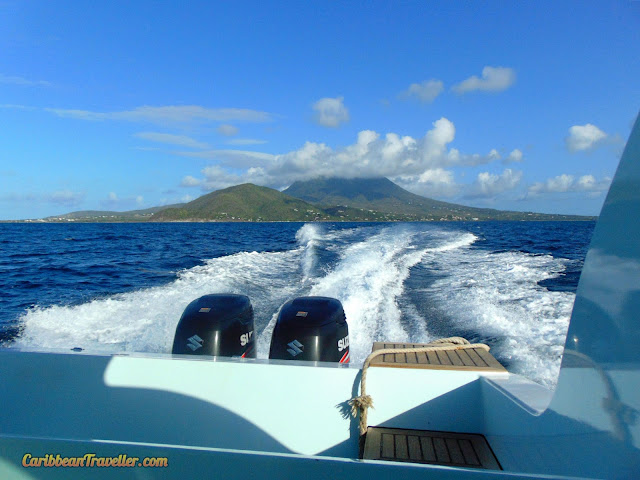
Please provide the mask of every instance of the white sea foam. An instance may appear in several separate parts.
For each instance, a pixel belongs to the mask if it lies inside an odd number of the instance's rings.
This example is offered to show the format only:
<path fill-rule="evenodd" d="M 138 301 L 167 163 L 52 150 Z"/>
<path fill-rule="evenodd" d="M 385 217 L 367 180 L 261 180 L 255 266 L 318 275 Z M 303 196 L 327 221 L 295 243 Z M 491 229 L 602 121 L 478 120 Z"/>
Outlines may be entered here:
<path fill-rule="evenodd" d="M 209 260 L 202 265 L 180 272 L 177 280 L 166 285 L 112 296 L 75 306 L 56 306 L 31 309 L 21 317 L 22 335 L 15 340 L 16 347 L 71 348 L 77 346 L 93 351 L 119 352 L 124 351 L 169 352 L 180 315 L 189 302 L 205 294 L 226 292 L 248 294 L 254 306 L 259 357 L 267 358 L 271 334 L 280 306 L 288 300 L 300 295 L 321 295 L 339 298 L 343 304 L 349 325 L 352 363 L 361 363 L 370 351 L 373 340 L 425 342 L 433 339 L 429 315 L 434 309 L 439 311 L 439 316 L 458 330 L 467 330 L 491 341 L 494 354 L 510 361 L 511 369 L 548 386 L 555 385 L 563 343 L 574 297 L 572 293 L 552 292 L 538 285 L 538 281 L 560 275 L 567 261 L 517 252 L 492 253 L 471 248 L 477 237 L 467 232 L 439 230 L 433 226 L 413 227 L 394 225 L 390 227 L 361 226 L 351 229 L 328 231 L 323 226 L 306 224 L 297 233 L 298 247 L 286 252 L 245 252 Z M 428 270 L 432 284 L 418 287 L 407 296 L 407 281 L 415 268 Z M 331 265 L 321 265 L 317 254 L 320 248 L 334 251 Z"/>
<path fill-rule="evenodd" d="M 548 387 L 555 387 L 568 323 L 575 295 L 567 292 L 552 292 L 539 285 L 539 281 L 557 276 L 564 270 L 566 261 L 546 255 L 534 255 L 518 252 L 492 253 L 477 250 L 465 252 L 463 256 L 456 252 L 443 257 L 425 258 L 425 262 L 443 271 L 447 276 L 435 282 L 425 293 L 444 311 L 453 324 L 460 328 L 476 332 L 482 337 L 496 339 L 492 352 L 496 355 L 510 361 L 510 370 L 524 375 Z"/>
<path fill-rule="evenodd" d="M 296 293 L 297 285 L 289 280 L 299 275 L 299 266 L 300 249 L 286 252 L 265 253 L 245 252 L 210 260 L 205 264 L 181 272 L 177 280 L 167 285 L 121 294 L 75 306 L 57 306 L 31 309 L 20 319 L 24 333 L 13 344 L 19 347 L 70 348 L 78 346 L 91 351 L 117 352 L 121 351 L 170 352 L 176 325 L 185 307 L 194 299 L 206 294 L 229 292 L 250 295 L 258 318 L 269 317 L 278 306 Z"/>
<path fill-rule="evenodd" d="M 317 264 L 317 259 L 316 250 L 322 238 L 322 232 L 319 224 L 305 224 L 296 232 L 296 239 L 304 250 L 302 258 L 302 262 L 303 282 L 308 280 Z"/>
<path fill-rule="evenodd" d="M 342 302 L 349 325 L 351 361 L 357 363 L 364 361 L 371 349 L 372 341 L 408 341 L 409 333 L 402 324 L 402 314 L 398 302 L 404 291 L 404 282 L 409 276 L 411 268 L 420 262 L 423 256 L 430 251 L 443 251 L 470 244 L 476 238 L 470 234 L 459 235 L 435 240 L 436 246 L 427 247 L 423 244 L 415 243 L 416 231 L 401 227 L 391 227 L 363 241 L 351 245 L 342 252 L 341 259 L 335 268 L 325 276 L 318 279 L 310 291 L 310 295 L 320 295 L 338 298 Z"/>

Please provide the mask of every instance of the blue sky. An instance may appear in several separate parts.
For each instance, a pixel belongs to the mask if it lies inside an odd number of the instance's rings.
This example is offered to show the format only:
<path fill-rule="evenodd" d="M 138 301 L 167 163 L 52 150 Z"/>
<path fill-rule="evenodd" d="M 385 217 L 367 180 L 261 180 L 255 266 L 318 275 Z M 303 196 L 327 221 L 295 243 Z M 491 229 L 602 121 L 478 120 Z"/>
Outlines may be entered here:
<path fill-rule="evenodd" d="M 186 201 L 216 189 L 247 182 L 283 189 L 295 180 L 327 175 L 358 177 L 386 176 L 412 192 L 446 201 L 493 208 L 560 213 L 598 214 L 640 104 L 640 2 L 144 2 L 60 2 L 0 0 L 0 219 L 38 218 L 78 210 L 128 210 Z"/>

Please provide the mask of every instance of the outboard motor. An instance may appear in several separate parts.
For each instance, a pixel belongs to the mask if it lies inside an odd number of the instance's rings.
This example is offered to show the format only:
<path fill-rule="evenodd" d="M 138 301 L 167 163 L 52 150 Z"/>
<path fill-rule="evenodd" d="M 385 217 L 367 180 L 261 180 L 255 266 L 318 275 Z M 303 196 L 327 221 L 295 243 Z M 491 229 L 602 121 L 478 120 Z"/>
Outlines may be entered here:
<path fill-rule="evenodd" d="M 228 294 L 213 294 L 200 297 L 189 304 L 184 311 L 176 329 L 172 352 L 174 354 L 206 355 L 251 358 L 255 358 L 256 354 L 254 334 L 254 324 L 253 309 L 249 299 L 246 295 Z"/>
<path fill-rule="evenodd" d="M 349 363 L 349 344 L 348 327 L 344 311 L 341 302 L 337 299 L 325 297 L 300 297 L 283 304 L 272 335 L 269 358 L 276 359 L 318 361 Z"/>

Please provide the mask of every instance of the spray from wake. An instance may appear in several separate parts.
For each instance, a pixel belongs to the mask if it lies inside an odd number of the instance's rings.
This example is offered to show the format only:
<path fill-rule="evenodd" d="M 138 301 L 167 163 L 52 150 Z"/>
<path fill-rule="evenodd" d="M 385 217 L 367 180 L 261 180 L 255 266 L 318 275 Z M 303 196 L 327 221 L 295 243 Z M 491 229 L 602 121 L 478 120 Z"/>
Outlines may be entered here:
<path fill-rule="evenodd" d="M 351 357 L 353 363 L 362 363 L 370 351 L 372 343 L 376 341 L 409 341 L 409 334 L 403 323 L 403 313 L 399 306 L 399 300 L 404 292 L 404 284 L 414 266 L 418 264 L 426 253 L 454 249 L 471 244 L 476 237 L 471 234 L 455 235 L 436 240 L 429 238 L 435 246 L 427 247 L 421 242 L 416 242 L 417 232 L 407 228 L 391 227 L 361 242 L 353 244 L 345 249 L 337 266 L 324 277 L 316 279 L 315 285 L 311 289 L 310 294 L 338 298 L 343 304 L 349 325 Z"/>
<path fill-rule="evenodd" d="M 265 253 L 245 252 L 210 260 L 203 265 L 181 272 L 178 279 L 168 285 L 121 294 L 75 306 L 57 306 L 30 309 L 20 320 L 23 334 L 15 340 L 14 345 L 18 347 L 70 348 L 78 346 L 90 351 L 107 352 L 133 351 L 140 352 L 170 352 L 176 325 L 186 305 L 194 299 L 206 294 L 231 292 L 245 294 L 251 298 L 258 318 L 268 315 L 282 303 L 297 292 L 297 285 L 289 280 L 298 275 L 299 250 Z"/>
<path fill-rule="evenodd" d="M 303 277 L 302 282 L 308 281 L 313 271 L 317 266 L 317 257 L 316 250 L 322 238 L 322 233 L 320 225 L 316 224 L 306 224 L 297 231 L 295 236 L 297 241 L 302 247 L 304 250 L 301 261 Z"/>
<path fill-rule="evenodd" d="M 454 253 L 445 258 L 432 258 L 432 265 L 446 273 L 445 277 L 437 280 L 424 292 L 444 313 L 455 329 L 475 332 L 479 339 L 491 344 L 493 354 L 509 364 L 510 371 L 522 374 L 552 389 L 556 384 L 564 342 L 575 294 L 566 292 L 551 292 L 537 283 L 560 275 L 565 267 L 565 261 L 546 255 L 535 255 L 518 252 L 493 253 L 478 250 L 468 252 L 464 256 Z"/>
<path fill-rule="evenodd" d="M 177 323 L 186 305 L 194 299 L 209 293 L 239 293 L 249 296 L 254 307 L 259 358 L 267 358 L 272 330 L 281 305 L 296 296 L 315 295 L 334 297 L 343 303 L 349 327 L 352 364 L 363 362 L 375 341 L 396 341 L 427 342 L 438 336 L 450 336 L 453 332 L 469 334 L 476 340 L 489 342 L 496 357 L 509 363 L 511 369 L 552 388 L 555 383 L 574 293 L 550 292 L 537 282 L 560 275 L 565 267 L 562 259 L 519 252 L 492 252 L 472 247 L 478 239 L 474 234 L 427 225 L 359 226 L 353 228 L 335 228 L 307 223 L 296 232 L 297 245 L 291 250 L 275 252 L 244 252 L 208 260 L 204 264 L 179 272 L 177 280 L 165 285 L 97 299 L 75 306 L 34 307 L 20 318 L 21 335 L 12 342 L 15 347 L 64 348 L 82 347 L 90 351 L 113 352 L 170 352 Z"/>

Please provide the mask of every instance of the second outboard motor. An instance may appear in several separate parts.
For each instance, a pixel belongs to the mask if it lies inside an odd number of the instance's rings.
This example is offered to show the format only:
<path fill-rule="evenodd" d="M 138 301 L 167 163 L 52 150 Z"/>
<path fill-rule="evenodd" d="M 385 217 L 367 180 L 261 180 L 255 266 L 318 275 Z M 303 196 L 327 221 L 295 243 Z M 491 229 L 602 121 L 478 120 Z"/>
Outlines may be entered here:
<path fill-rule="evenodd" d="M 172 354 L 206 355 L 251 358 L 255 358 L 256 354 L 254 334 L 254 321 L 252 305 L 248 297 L 244 295 L 228 294 L 213 294 L 200 297 L 189 304 L 186 308 L 177 326 L 174 338 Z"/>
<path fill-rule="evenodd" d="M 272 335 L 269 358 L 274 359 L 320 361 L 349 363 L 349 341 L 348 328 L 344 311 L 341 302 L 337 299 L 326 297 L 300 297 L 283 304 Z"/>

